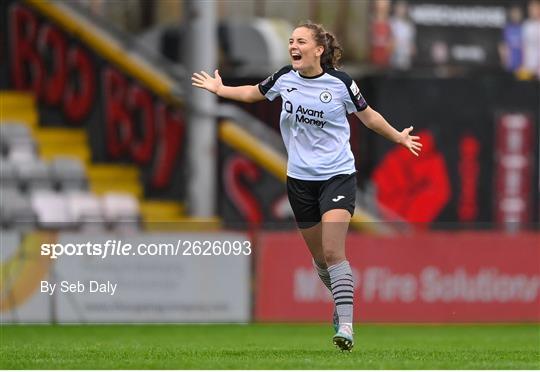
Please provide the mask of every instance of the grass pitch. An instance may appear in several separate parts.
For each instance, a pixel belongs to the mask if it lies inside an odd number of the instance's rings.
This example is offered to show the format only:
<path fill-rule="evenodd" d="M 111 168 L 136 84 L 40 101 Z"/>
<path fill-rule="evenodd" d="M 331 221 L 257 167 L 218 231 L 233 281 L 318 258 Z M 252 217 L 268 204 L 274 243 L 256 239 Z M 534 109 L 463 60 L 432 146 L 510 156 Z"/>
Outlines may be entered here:
<path fill-rule="evenodd" d="M 540 369 L 540 325 L 356 325 L 355 346 L 351 354 L 339 352 L 332 345 L 332 329 L 329 325 L 257 324 L 253 325 L 98 325 L 76 326 L 0 326 L 0 369 Z"/>

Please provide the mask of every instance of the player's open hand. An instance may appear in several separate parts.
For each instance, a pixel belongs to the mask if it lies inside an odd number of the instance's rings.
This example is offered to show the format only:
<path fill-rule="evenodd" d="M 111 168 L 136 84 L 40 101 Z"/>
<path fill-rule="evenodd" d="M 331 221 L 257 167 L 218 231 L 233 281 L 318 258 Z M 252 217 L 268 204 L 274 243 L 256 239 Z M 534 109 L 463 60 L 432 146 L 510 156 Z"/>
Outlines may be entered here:
<path fill-rule="evenodd" d="M 420 138 L 419 136 L 411 136 L 410 133 L 413 129 L 413 125 L 409 127 L 400 132 L 401 137 L 400 144 L 407 148 L 410 152 L 417 156 L 421 150 L 422 144 L 419 142 Z"/>
<path fill-rule="evenodd" d="M 217 94 L 218 90 L 222 85 L 222 80 L 217 69 L 214 72 L 214 77 L 211 76 L 203 70 L 199 73 L 193 73 L 192 78 L 192 84 L 193 86 L 205 89 L 213 93 Z"/>

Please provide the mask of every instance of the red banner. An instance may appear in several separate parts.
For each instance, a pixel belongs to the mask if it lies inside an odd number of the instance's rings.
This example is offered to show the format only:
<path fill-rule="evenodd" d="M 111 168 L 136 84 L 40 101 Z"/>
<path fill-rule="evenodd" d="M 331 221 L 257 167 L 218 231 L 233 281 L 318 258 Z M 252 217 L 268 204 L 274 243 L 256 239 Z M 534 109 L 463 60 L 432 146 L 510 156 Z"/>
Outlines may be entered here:
<path fill-rule="evenodd" d="M 400 322 L 493 322 L 540 321 L 540 233 L 526 233 L 511 235 L 500 233 L 466 232 L 437 232 L 409 236 L 377 237 L 350 234 L 347 241 L 347 256 L 352 268 L 355 279 L 355 321 Z M 257 264 L 257 290 L 255 316 L 257 321 L 330 321 L 333 308 L 333 303 L 328 290 L 321 283 L 312 266 L 310 255 L 299 233 L 270 233 L 260 237 Z"/>

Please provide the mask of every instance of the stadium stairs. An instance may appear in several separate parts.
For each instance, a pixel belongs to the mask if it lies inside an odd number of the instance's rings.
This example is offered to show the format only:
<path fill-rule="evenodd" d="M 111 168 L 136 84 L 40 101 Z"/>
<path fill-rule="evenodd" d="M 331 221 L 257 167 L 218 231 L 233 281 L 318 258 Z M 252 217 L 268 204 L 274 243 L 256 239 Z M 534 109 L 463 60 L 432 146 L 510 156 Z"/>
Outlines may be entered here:
<path fill-rule="evenodd" d="M 153 231 L 204 230 L 220 228 L 219 221 L 198 221 L 186 216 L 182 203 L 172 201 L 145 199 L 139 173 L 136 166 L 98 163 L 93 162 L 85 129 L 76 128 L 46 127 L 39 126 L 38 113 L 35 100 L 32 94 L 12 91 L 2 91 L 0 95 L 0 122 L 2 126 L 2 169 L 14 168 L 14 175 L 10 176 L 7 172 L 2 172 L 2 225 L 6 226 L 13 222 L 11 212 L 4 202 L 12 195 L 32 200 L 31 206 L 37 217 L 36 227 L 56 227 L 66 222 L 63 227 L 69 228 L 81 224 L 77 219 L 86 219 L 91 225 L 102 214 L 105 219 L 128 220 L 137 220 L 138 227 Z M 75 203 L 87 204 L 85 211 L 67 214 L 66 221 L 61 221 L 66 215 L 58 214 L 49 215 L 50 209 L 40 203 L 43 199 L 35 200 L 34 195 L 48 195 L 48 203 L 60 202 L 58 198 L 72 196 L 75 190 L 87 198 L 71 200 Z M 60 167 L 59 171 L 66 173 L 65 166 L 78 163 L 84 174 L 80 185 L 67 187 L 59 186 L 53 176 L 55 163 Z M 30 145 L 29 154 L 14 154 L 23 148 L 20 142 L 25 132 L 24 127 L 28 129 L 28 137 L 23 142 Z M 45 166 L 45 172 L 40 167 L 42 182 L 36 182 L 36 171 L 31 171 L 36 163 Z M 27 179 L 23 179 L 25 172 L 30 174 Z M 95 212 L 84 216 L 89 210 Z M 19 131 L 23 134 L 8 134 Z M 95 211 L 108 208 L 113 210 Z M 84 208 L 80 205 L 74 209 Z M 68 211 L 74 211 L 68 206 Z"/>

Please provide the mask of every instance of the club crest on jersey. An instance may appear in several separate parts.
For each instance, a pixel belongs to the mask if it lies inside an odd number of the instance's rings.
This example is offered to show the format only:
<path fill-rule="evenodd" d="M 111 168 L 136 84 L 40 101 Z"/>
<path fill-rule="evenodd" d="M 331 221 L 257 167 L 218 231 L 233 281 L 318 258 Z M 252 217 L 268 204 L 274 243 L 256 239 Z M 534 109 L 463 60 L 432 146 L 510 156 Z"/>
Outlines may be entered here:
<path fill-rule="evenodd" d="M 332 96 L 330 92 L 328 91 L 324 91 L 320 94 L 320 98 L 321 102 L 326 103 L 330 102 L 332 100 Z"/>

